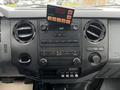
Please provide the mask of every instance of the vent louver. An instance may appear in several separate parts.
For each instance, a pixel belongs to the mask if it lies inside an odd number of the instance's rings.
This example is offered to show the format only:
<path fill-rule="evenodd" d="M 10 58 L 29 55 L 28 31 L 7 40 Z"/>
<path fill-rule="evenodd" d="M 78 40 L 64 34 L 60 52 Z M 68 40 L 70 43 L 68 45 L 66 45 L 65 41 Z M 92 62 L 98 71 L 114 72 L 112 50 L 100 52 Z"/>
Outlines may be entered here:
<path fill-rule="evenodd" d="M 35 34 L 35 28 L 33 24 L 31 22 L 22 20 L 23 21 L 21 21 L 15 25 L 13 34 L 14 34 L 16 40 L 22 43 L 28 43 L 29 42 L 34 38 Z"/>
<path fill-rule="evenodd" d="M 104 24 L 98 20 L 92 20 L 88 21 L 84 28 L 84 33 L 86 38 L 90 40 L 90 42 L 98 42 L 104 39 L 106 31 Z"/>

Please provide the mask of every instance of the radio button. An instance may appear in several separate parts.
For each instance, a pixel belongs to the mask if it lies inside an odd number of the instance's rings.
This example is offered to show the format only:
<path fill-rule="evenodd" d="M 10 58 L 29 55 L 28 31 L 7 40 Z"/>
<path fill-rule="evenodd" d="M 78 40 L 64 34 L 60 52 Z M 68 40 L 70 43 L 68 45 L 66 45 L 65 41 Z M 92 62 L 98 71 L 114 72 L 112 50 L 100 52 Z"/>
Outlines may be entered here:
<path fill-rule="evenodd" d="M 70 78 L 74 78 L 75 77 L 73 72 L 70 72 Z"/>
<path fill-rule="evenodd" d="M 66 41 L 65 40 L 61 40 L 60 43 L 65 43 Z"/>
<path fill-rule="evenodd" d="M 75 73 L 75 77 L 78 78 L 79 77 L 78 73 Z"/>
<path fill-rule="evenodd" d="M 46 51 L 41 51 L 40 54 L 40 56 L 46 56 L 47 55 Z"/>
<path fill-rule="evenodd" d="M 69 74 L 66 74 L 66 77 L 69 78 Z"/>
<path fill-rule="evenodd" d="M 69 78 L 70 77 L 69 72 L 66 72 L 66 78 Z"/>
<path fill-rule="evenodd" d="M 70 74 L 70 77 L 73 78 L 74 78 L 74 74 Z"/>
<path fill-rule="evenodd" d="M 63 74 L 61 74 L 61 78 L 65 78 L 65 75 Z"/>
<path fill-rule="evenodd" d="M 74 51 L 72 52 L 73 56 L 78 56 L 79 55 L 79 51 Z"/>

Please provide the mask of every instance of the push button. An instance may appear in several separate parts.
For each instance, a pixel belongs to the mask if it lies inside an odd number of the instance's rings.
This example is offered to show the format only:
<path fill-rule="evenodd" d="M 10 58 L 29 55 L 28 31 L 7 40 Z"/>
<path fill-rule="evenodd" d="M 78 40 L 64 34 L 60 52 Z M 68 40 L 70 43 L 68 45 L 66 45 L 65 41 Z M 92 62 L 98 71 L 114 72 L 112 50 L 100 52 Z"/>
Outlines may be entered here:
<path fill-rule="evenodd" d="M 69 74 L 66 74 L 66 77 L 69 78 Z"/>
<path fill-rule="evenodd" d="M 79 77 L 78 73 L 76 73 L 75 76 L 77 79 Z"/>
<path fill-rule="evenodd" d="M 69 72 L 66 72 L 66 78 L 67 78 L 71 77 L 69 76 Z"/>
<path fill-rule="evenodd" d="M 65 78 L 65 75 L 63 74 L 61 74 L 61 78 Z"/>
<path fill-rule="evenodd" d="M 70 78 L 74 78 L 74 76 L 73 72 L 70 72 Z"/>

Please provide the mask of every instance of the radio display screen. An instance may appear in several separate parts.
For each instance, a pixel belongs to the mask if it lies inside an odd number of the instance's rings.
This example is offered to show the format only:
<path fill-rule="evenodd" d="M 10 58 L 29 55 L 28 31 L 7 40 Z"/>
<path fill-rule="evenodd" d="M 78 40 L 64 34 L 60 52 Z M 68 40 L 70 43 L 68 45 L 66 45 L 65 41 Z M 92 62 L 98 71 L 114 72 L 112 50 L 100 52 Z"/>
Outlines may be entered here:
<path fill-rule="evenodd" d="M 51 24 L 51 22 L 55 24 L 55 23 L 58 24 L 56 23 L 67 25 L 71 25 L 73 17 L 74 11 L 74 9 L 67 8 L 50 5 L 47 5 L 47 18 L 48 22 L 50 22 Z"/>

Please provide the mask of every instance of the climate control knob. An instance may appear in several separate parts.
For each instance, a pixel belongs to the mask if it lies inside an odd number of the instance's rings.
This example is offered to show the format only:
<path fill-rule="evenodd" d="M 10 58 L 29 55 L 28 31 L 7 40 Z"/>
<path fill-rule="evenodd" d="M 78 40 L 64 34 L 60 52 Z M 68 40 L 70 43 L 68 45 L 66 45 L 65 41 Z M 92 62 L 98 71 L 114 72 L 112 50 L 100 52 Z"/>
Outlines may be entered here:
<path fill-rule="evenodd" d="M 42 65 L 46 65 L 47 63 L 47 59 L 43 58 L 41 59 L 40 60 L 40 64 Z"/>
<path fill-rule="evenodd" d="M 81 64 L 81 59 L 79 58 L 74 58 L 73 61 L 74 65 Z"/>
<path fill-rule="evenodd" d="M 46 25 L 41 25 L 41 29 L 42 31 L 46 31 L 48 28 L 48 26 Z"/>
<path fill-rule="evenodd" d="M 89 57 L 89 62 L 94 65 L 96 65 L 100 64 L 101 60 L 101 55 L 100 54 L 95 52 L 96 53 L 91 53 Z"/>

